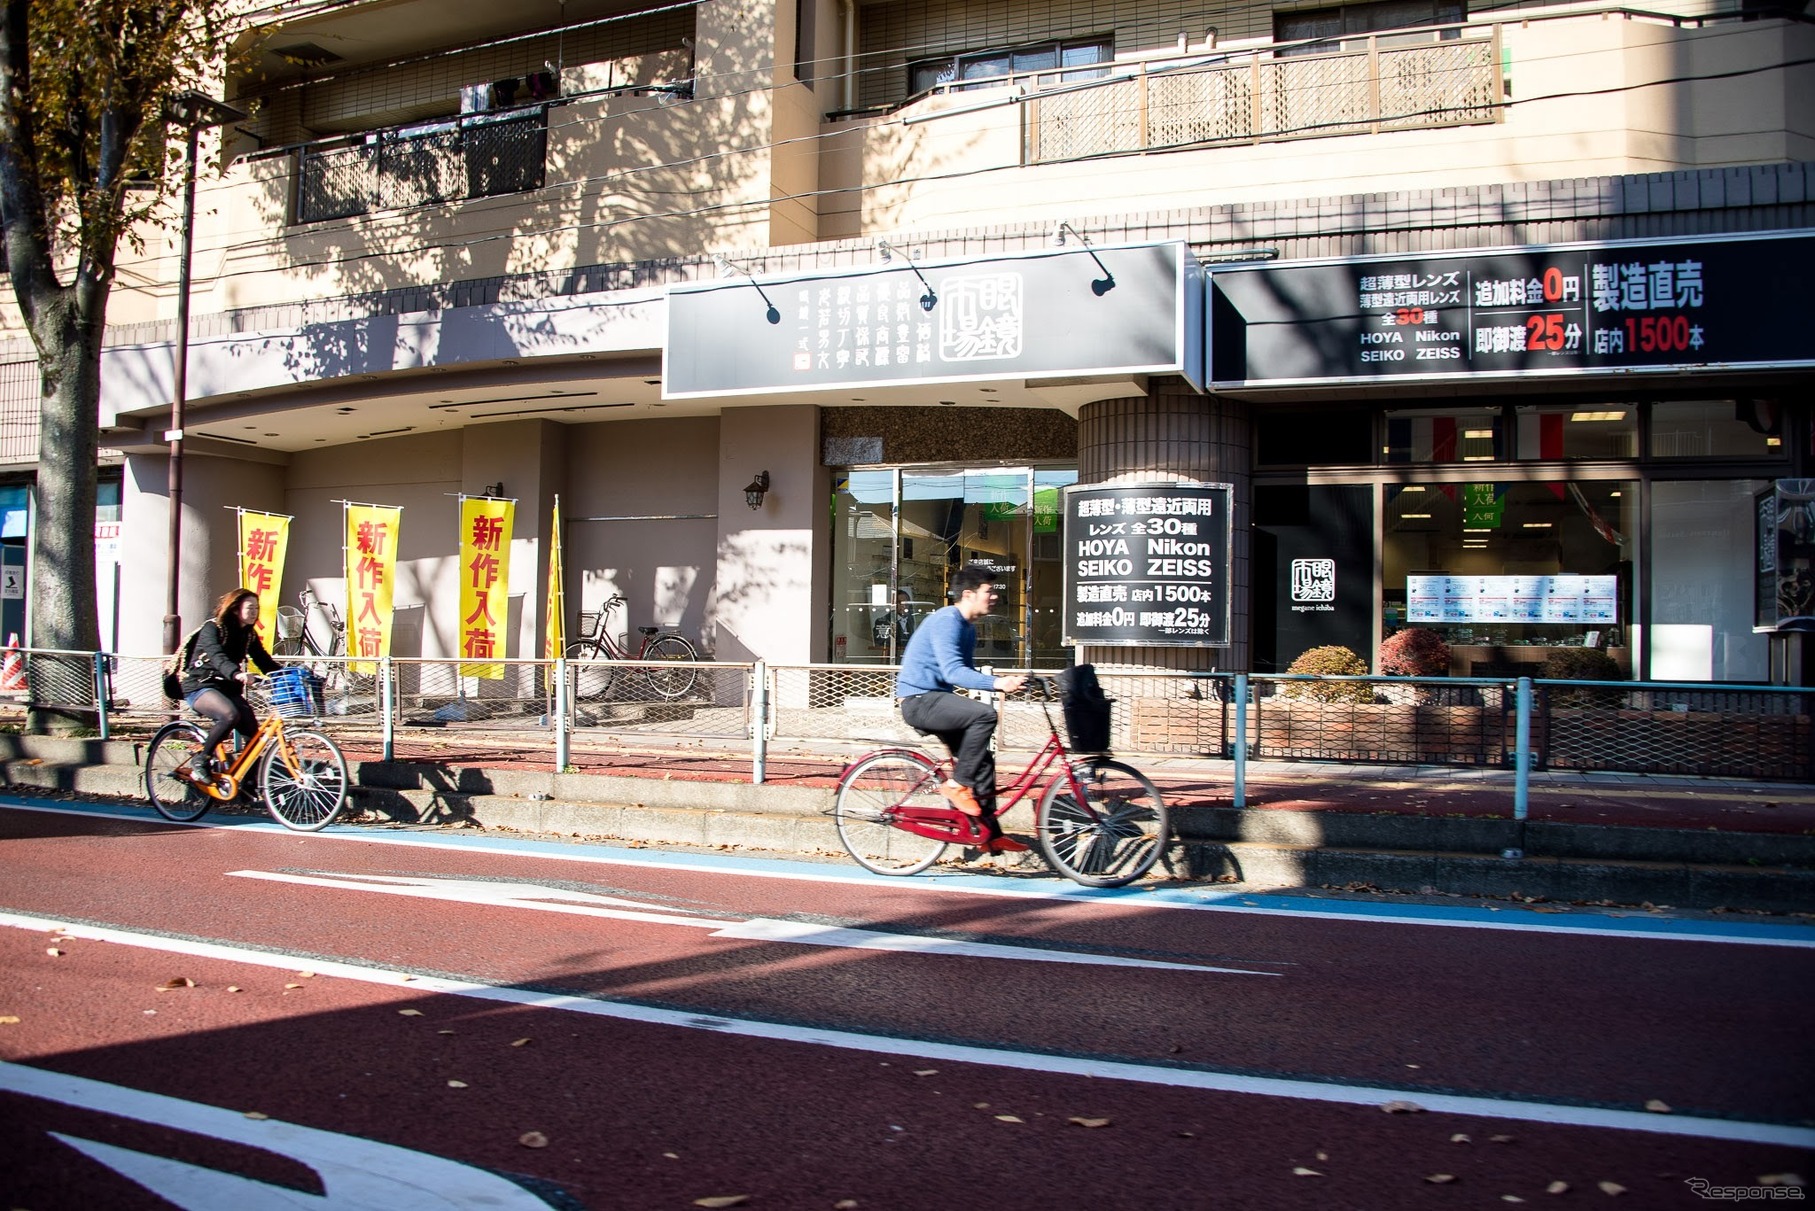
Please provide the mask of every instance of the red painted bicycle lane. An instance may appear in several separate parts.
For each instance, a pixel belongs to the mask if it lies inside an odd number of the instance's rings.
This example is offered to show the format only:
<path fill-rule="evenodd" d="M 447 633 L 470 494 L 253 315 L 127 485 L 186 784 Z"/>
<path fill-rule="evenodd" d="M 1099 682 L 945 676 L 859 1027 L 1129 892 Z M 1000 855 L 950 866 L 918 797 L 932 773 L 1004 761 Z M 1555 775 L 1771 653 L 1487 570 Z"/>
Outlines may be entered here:
<path fill-rule="evenodd" d="M 102 836 L 84 837 L 80 818 L 0 812 L 0 835 L 49 834 L 28 846 L 11 841 L 5 907 L 492 982 L 729 1015 L 899 1036 L 1405 1088 L 1637 1107 L 1657 1098 L 1686 1113 L 1791 1121 L 1815 1117 L 1805 1080 L 1814 1051 L 1799 1022 L 1815 964 L 1806 951 L 1325 921 L 967 895 L 895 885 L 821 883 L 364 843 L 343 838 L 95 823 Z M 566 915 L 514 903 L 457 903 L 246 879 L 225 873 L 243 869 L 528 885 L 633 900 L 675 923 Z M 856 926 L 873 932 L 1017 946 L 1020 957 L 895 953 L 710 935 L 716 928 L 754 919 Z M 1033 954 L 1207 963 L 1269 974 L 1249 975 L 1029 961 Z M 685 912 L 704 913 L 708 928 L 687 924 Z"/>
<path fill-rule="evenodd" d="M 1501 1207 L 1506 1194 L 1535 1203 L 1558 1180 L 1597 1199 L 1599 1182 L 1616 1182 L 1642 1207 L 1700 1206 L 1685 1180 L 1749 1186 L 1807 1160 L 1784 1147 L 1308 1102 L 879 1054 L 483 1002 L 313 973 L 17 930 L 0 931 L 0 966 L 10 973 L 0 1057 L 17 1064 L 349 1136 L 550 1184 L 588 1208 L 686 1207 L 701 1197 L 749 1194 L 751 1207 L 973 1207 Z M 129 1121 L 109 1112 L 0 1092 L 0 1152 L 18 1159 L 0 1180 L 11 1205 L 43 1210 L 166 1206 L 49 1131 L 262 1180 L 316 1189 L 310 1166 L 189 1130 Z M 547 1146 L 524 1146 L 533 1131 Z"/>

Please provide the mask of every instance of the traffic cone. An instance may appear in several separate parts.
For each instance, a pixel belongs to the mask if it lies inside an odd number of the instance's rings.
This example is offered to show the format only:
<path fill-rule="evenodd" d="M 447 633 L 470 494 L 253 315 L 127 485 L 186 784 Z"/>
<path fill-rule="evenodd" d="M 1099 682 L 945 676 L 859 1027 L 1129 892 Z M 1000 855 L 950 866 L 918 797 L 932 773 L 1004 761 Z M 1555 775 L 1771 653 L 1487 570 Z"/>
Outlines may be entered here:
<path fill-rule="evenodd" d="M 18 636 L 15 632 L 10 634 L 3 661 L 0 665 L 0 691 L 23 690 L 27 688 L 22 657 L 18 645 Z"/>

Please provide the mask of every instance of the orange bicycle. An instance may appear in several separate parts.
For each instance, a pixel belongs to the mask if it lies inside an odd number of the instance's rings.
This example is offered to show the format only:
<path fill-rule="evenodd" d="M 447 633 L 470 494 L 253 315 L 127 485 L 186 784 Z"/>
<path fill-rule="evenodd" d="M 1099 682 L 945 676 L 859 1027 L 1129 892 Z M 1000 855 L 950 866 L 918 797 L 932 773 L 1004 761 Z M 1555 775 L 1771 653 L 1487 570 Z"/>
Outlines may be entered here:
<path fill-rule="evenodd" d="M 288 666 L 267 678 L 271 704 L 252 737 L 235 755 L 231 736 L 216 748 L 220 771 L 212 783 L 199 782 L 192 774 L 193 763 L 203 750 L 206 734 L 201 724 L 184 718 L 164 725 L 153 737 L 144 762 L 147 794 L 159 814 L 178 823 L 199 819 L 214 802 L 231 802 L 256 772 L 258 792 L 271 816 L 288 829 L 315 832 L 333 822 L 346 806 L 349 778 L 345 757 L 331 739 L 317 730 L 287 727 L 286 718 L 305 718 L 319 712 L 319 696 L 313 676 L 299 666 Z"/>
<path fill-rule="evenodd" d="M 1013 808 L 1051 770 L 1035 810 L 1038 845 L 1051 869 L 1087 887 L 1118 887 L 1140 878 L 1161 858 L 1169 835 L 1168 810 L 1153 783 L 1136 768 L 1101 755 L 1073 756 L 1061 738 L 1050 709 L 1051 681 L 1035 676 L 1027 684 L 1038 690 L 1049 733 L 1043 746 L 1008 786 L 998 786 L 999 815 Z M 857 863 L 878 874 L 911 875 L 929 868 L 952 843 L 981 849 L 989 835 L 983 822 L 955 810 L 938 791 L 950 765 L 916 749 L 894 747 L 871 751 L 852 762 L 842 771 L 832 812 L 841 842 Z"/>

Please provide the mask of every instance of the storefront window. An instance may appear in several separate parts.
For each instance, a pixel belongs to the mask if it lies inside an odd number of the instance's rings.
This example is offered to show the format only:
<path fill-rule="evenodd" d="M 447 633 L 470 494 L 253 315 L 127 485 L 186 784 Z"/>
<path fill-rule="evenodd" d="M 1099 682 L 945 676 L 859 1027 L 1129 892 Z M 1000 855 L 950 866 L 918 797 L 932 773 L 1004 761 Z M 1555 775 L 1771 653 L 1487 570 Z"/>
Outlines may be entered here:
<path fill-rule="evenodd" d="M 1496 407 L 1386 410 L 1384 457 L 1387 463 L 1427 463 L 1488 462 L 1504 457 L 1501 410 Z"/>
<path fill-rule="evenodd" d="M 1630 459 L 1637 455 L 1637 406 L 1628 402 L 1557 407 L 1551 406 L 1520 406 L 1517 410 L 1517 457 L 1526 460 Z"/>
<path fill-rule="evenodd" d="M 1782 436 L 1770 431 L 1779 428 L 1776 400 L 1669 401 L 1652 404 L 1650 452 L 1654 457 L 1774 457 L 1783 455 Z"/>
<path fill-rule="evenodd" d="M 1632 609 L 1631 571 L 1636 542 L 1637 486 L 1635 481 L 1555 482 L 1479 482 L 1388 486 L 1383 557 L 1383 635 L 1410 624 L 1436 630 L 1452 647 L 1452 674 L 1482 676 L 1533 675 L 1553 647 L 1591 645 L 1603 648 L 1630 669 L 1626 637 Z"/>
<path fill-rule="evenodd" d="M 1752 632 L 1755 582 L 1752 566 L 1754 547 L 1754 494 L 1767 486 L 1767 481 L 1726 480 L 1654 483 L 1652 493 L 1651 625 L 1648 632 L 1649 674 L 1653 680 L 1763 682 L 1769 679 L 1767 638 Z"/>
<path fill-rule="evenodd" d="M 832 652 L 833 662 L 893 664 L 922 617 L 945 604 L 950 576 L 965 563 L 982 562 L 996 568 L 1004 594 L 992 615 L 979 623 L 977 663 L 1013 667 L 1062 665 L 1070 660 L 1060 632 L 1061 561 L 1059 535 L 1061 489 L 1077 480 L 1074 469 L 995 468 L 954 470 L 853 471 L 841 479 L 835 497 Z"/>

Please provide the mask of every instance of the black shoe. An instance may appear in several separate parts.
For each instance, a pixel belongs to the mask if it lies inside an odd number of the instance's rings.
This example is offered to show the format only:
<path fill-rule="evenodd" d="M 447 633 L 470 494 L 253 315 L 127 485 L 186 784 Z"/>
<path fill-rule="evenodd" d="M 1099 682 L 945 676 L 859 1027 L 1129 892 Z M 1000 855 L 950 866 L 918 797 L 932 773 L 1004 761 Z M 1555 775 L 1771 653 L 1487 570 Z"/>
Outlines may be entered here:
<path fill-rule="evenodd" d="M 190 767 L 190 780 L 204 786 L 212 785 L 215 780 L 216 774 L 212 760 L 206 756 L 201 756 L 192 760 Z"/>

